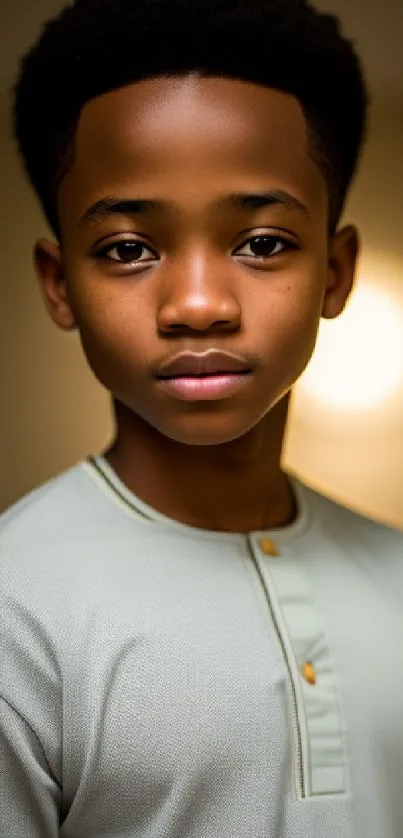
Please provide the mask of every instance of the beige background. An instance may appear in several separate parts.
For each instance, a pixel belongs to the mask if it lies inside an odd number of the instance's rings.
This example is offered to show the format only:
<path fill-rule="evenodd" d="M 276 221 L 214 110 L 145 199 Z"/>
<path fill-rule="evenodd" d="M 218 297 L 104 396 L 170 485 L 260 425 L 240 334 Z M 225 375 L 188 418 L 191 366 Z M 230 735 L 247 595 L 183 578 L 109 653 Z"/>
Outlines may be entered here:
<path fill-rule="evenodd" d="M 34 239 L 48 232 L 35 199 L 26 183 L 11 139 L 8 92 L 16 67 L 17 58 L 36 35 L 40 23 L 64 5 L 56 0 L 15 0 L 0 11 L 0 150 L 2 199 L 0 297 L 0 383 L 1 387 L 0 482 L 0 512 L 43 481 L 104 446 L 113 433 L 108 394 L 101 388 L 86 365 L 77 336 L 59 332 L 47 317 L 33 272 L 31 253 Z M 320 0 L 319 7 L 339 13 L 349 34 L 356 38 L 366 66 L 373 98 L 370 137 L 345 218 L 360 225 L 364 247 L 357 283 L 365 284 L 369 277 L 387 291 L 394 306 L 403 310 L 403 76 L 401 60 L 401 36 L 403 32 L 403 3 L 399 0 L 364 3 L 360 0 Z M 392 397 L 367 412 L 328 409 L 297 387 L 285 451 L 285 462 L 307 482 L 350 506 L 403 529 L 403 370 Z M 374 341 L 382 341 L 382 332 L 373 334 Z"/>

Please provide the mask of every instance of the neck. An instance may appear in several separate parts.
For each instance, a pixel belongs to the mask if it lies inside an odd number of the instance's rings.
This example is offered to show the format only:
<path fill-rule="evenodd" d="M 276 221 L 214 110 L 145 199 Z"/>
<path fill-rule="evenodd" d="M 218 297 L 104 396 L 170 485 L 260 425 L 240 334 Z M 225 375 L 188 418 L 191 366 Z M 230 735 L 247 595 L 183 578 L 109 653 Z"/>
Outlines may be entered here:
<path fill-rule="evenodd" d="M 218 531 L 245 532 L 286 526 L 294 520 L 296 514 L 295 503 L 289 480 L 281 468 L 281 457 L 290 397 L 285 396 L 260 423 L 242 438 L 218 446 L 191 446 L 179 443 L 164 436 L 120 403 L 115 402 L 116 436 L 114 442 L 104 453 L 106 459 L 129 489 L 151 506 L 169 517 L 191 526 Z"/>

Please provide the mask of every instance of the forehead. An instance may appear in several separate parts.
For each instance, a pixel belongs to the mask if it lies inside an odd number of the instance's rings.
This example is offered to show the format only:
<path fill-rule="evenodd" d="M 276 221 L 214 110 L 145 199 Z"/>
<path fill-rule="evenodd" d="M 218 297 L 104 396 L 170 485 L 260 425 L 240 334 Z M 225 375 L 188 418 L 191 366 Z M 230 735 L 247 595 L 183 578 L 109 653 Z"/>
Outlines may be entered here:
<path fill-rule="evenodd" d="M 199 210 L 217 193 L 261 185 L 282 189 L 323 212 L 327 189 L 322 176 L 310 154 L 307 125 L 301 106 L 295 97 L 256 84 L 221 78 L 203 78 L 193 75 L 177 78 L 161 77 L 138 82 L 91 100 L 82 111 L 77 130 L 73 165 L 62 183 L 60 193 L 60 211 L 62 216 L 68 202 L 69 213 L 83 213 L 88 205 L 108 195 L 117 193 L 127 197 L 145 188 L 151 196 L 165 197 Z"/>

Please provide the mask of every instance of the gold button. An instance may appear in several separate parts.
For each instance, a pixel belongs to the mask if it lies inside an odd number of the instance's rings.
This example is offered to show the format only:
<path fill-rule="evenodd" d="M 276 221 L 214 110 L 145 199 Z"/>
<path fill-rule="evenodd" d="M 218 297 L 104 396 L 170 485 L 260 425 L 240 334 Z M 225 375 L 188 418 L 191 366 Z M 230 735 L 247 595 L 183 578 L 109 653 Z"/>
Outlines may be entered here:
<path fill-rule="evenodd" d="M 303 676 L 308 683 L 315 686 L 317 680 L 315 668 L 311 662 L 305 662 L 302 668 L 302 672 Z"/>
<path fill-rule="evenodd" d="M 262 538 L 259 543 L 261 550 L 267 555 L 273 557 L 279 556 L 279 552 L 277 547 L 275 543 L 271 539 L 267 538 Z"/>

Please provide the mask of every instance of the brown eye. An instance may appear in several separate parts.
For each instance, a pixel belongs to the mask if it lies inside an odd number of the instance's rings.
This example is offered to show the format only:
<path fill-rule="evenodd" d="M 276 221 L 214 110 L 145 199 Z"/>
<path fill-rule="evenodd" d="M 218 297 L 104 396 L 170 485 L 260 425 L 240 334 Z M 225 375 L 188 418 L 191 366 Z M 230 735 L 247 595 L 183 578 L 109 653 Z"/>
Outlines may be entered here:
<path fill-rule="evenodd" d="M 155 255 L 144 243 L 135 240 L 131 241 L 122 241 L 111 244 L 101 249 L 97 254 L 98 257 L 105 258 L 120 264 L 130 264 L 134 262 L 145 261 L 144 259 L 139 258 L 144 251 L 148 251 L 153 256 Z"/>
<path fill-rule="evenodd" d="M 287 239 L 276 236 L 262 235 L 260 236 L 255 236 L 247 240 L 244 245 L 243 244 L 241 249 L 250 248 L 251 253 L 243 252 L 243 254 L 239 248 L 236 252 L 237 255 L 242 255 L 262 259 L 269 258 L 282 253 L 290 249 L 296 249 L 296 246 L 292 242 Z"/>

